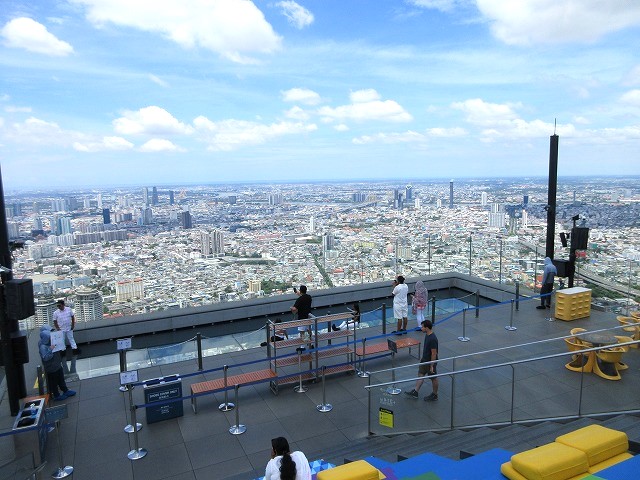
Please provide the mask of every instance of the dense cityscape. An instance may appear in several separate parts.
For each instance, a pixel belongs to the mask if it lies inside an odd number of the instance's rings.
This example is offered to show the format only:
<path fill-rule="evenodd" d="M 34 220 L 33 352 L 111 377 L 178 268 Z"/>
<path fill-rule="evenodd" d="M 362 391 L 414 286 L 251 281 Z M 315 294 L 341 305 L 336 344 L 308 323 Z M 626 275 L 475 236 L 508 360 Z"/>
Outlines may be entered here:
<path fill-rule="evenodd" d="M 6 205 L 9 233 L 14 249 L 14 277 L 32 279 L 37 304 L 35 326 L 47 320 L 57 298 L 66 298 L 75 308 L 79 321 L 99 321 L 104 318 L 282 294 L 297 284 L 305 283 L 310 290 L 390 279 L 399 273 L 409 277 L 456 271 L 510 284 L 517 282 L 531 290 L 537 289 L 545 248 L 547 187 L 545 178 L 499 179 L 367 182 L 203 185 L 71 190 L 67 191 L 7 192 Z M 559 180 L 556 232 L 569 232 L 575 215 L 579 215 L 581 226 L 590 227 L 589 249 L 578 254 L 578 281 L 595 288 L 594 295 L 602 304 L 621 309 L 637 302 L 640 216 L 638 211 L 640 199 L 637 178 L 565 178 Z M 555 258 L 567 258 L 568 252 L 557 239 Z"/>

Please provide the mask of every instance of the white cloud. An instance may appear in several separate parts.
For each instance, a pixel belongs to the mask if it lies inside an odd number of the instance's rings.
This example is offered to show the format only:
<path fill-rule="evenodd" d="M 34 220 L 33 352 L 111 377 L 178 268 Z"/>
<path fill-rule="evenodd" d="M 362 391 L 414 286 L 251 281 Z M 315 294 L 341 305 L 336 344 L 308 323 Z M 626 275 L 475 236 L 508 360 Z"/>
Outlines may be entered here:
<path fill-rule="evenodd" d="M 294 1 L 289 0 L 278 2 L 276 5 L 281 8 L 282 13 L 295 28 L 301 29 L 313 23 L 314 17 L 312 13 Z"/>
<path fill-rule="evenodd" d="M 444 12 L 449 12 L 453 10 L 461 2 L 458 0 L 408 0 L 408 3 L 413 5 L 419 7 L 430 9 L 435 9 Z"/>
<path fill-rule="evenodd" d="M 0 101 L 9 101 L 11 97 L 7 94 L 4 94 L 0 95 Z"/>
<path fill-rule="evenodd" d="M 477 98 L 467 100 L 463 102 L 456 102 L 452 104 L 452 108 L 464 111 L 467 115 L 466 120 L 470 123 L 480 126 L 499 125 L 508 125 L 518 117 L 513 107 L 521 107 L 521 104 L 498 104 L 486 102 L 481 99 Z"/>
<path fill-rule="evenodd" d="M 90 153 L 105 151 L 110 151 L 131 150 L 134 146 L 132 143 L 121 137 L 112 136 L 108 137 L 103 137 L 101 141 L 97 142 L 74 142 L 73 147 L 76 151 Z"/>
<path fill-rule="evenodd" d="M 408 132 L 392 133 L 380 133 L 373 135 L 366 135 L 354 138 L 352 141 L 354 144 L 361 145 L 375 143 L 391 144 L 406 143 L 421 142 L 425 140 L 424 135 L 414 131 L 406 131 Z"/>
<path fill-rule="evenodd" d="M 435 137 L 449 138 L 450 137 L 458 137 L 466 135 L 467 133 L 465 129 L 460 127 L 454 127 L 452 128 L 432 128 L 427 130 L 427 134 L 430 136 Z"/>
<path fill-rule="evenodd" d="M 77 132 L 63 130 L 57 123 L 45 121 L 34 117 L 31 117 L 23 122 L 13 123 L 6 128 L 2 133 L 4 139 L 21 146 L 27 147 L 32 146 L 56 146 L 67 147 L 71 146 L 74 141 L 79 141 L 83 139 L 83 135 Z"/>
<path fill-rule="evenodd" d="M 257 63 L 252 54 L 270 54 L 280 49 L 282 40 L 265 19 L 263 14 L 253 2 L 245 0 L 194 0 L 190 1 L 158 0 L 70 0 L 86 7 L 88 20 L 98 27 L 107 23 L 160 34 L 183 47 L 190 49 L 198 47 L 218 53 L 223 57 L 238 63 Z"/>
<path fill-rule="evenodd" d="M 339 124 L 332 127 L 337 131 L 343 132 L 349 130 L 349 127 L 347 125 L 343 124 Z"/>
<path fill-rule="evenodd" d="M 285 116 L 288 118 L 295 120 L 299 120 L 304 121 L 308 120 L 310 116 L 306 111 L 301 108 L 297 106 L 292 107 L 292 108 L 285 112 Z"/>
<path fill-rule="evenodd" d="M 149 77 L 150 80 L 160 86 L 165 87 L 165 88 L 169 86 L 169 84 L 165 81 L 156 76 L 157 75 L 150 74 Z"/>
<path fill-rule="evenodd" d="M 503 0 L 477 0 L 477 6 L 481 13 L 490 21 L 493 35 L 505 43 L 515 45 L 552 44 L 570 42 L 592 42 L 610 33 L 640 25 L 640 2 L 634 1 L 565 0 L 522 0 L 507 3 Z"/>
<path fill-rule="evenodd" d="M 573 119 L 574 123 L 576 123 L 582 125 L 586 125 L 592 123 L 586 117 L 580 116 L 575 116 Z"/>
<path fill-rule="evenodd" d="M 364 89 L 356 91 L 350 93 L 350 100 L 354 103 L 371 102 L 377 100 L 381 98 L 380 94 L 374 89 Z"/>
<path fill-rule="evenodd" d="M 313 124 L 283 122 L 266 125 L 261 123 L 230 119 L 218 122 L 214 122 L 200 115 L 193 122 L 199 137 L 208 145 L 208 149 L 214 151 L 230 151 L 246 145 L 254 145 L 261 144 L 281 136 L 311 132 L 317 130 L 317 126 Z"/>
<path fill-rule="evenodd" d="M 32 109 L 31 107 L 24 107 L 10 106 L 6 106 L 4 109 L 5 112 L 10 113 L 29 113 L 33 110 Z"/>
<path fill-rule="evenodd" d="M 628 86 L 635 86 L 640 85 L 640 65 L 637 65 L 631 69 L 625 76 L 622 81 L 623 85 Z"/>
<path fill-rule="evenodd" d="M 37 53 L 55 56 L 66 56 L 73 53 L 73 47 L 68 43 L 58 39 L 48 31 L 46 27 L 30 18 L 25 17 L 21 17 L 9 21 L 0 31 L 0 35 L 4 40 L 5 45 L 12 48 L 18 48 Z"/>
<path fill-rule="evenodd" d="M 403 107 L 393 100 L 389 100 L 381 101 L 378 93 L 372 89 L 351 92 L 350 97 L 352 104 L 340 106 L 334 108 L 326 106 L 319 109 L 318 114 L 323 117 L 324 122 L 338 121 L 343 122 L 349 120 L 361 122 L 371 120 L 397 122 L 408 122 L 414 119 Z"/>
<path fill-rule="evenodd" d="M 177 146 L 170 141 L 165 139 L 154 138 L 148 141 L 141 146 L 138 150 L 141 152 L 149 153 L 168 152 L 183 152 L 186 150 Z"/>
<path fill-rule="evenodd" d="M 321 102 L 321 98 L 319 94 L 314 91 L 308 89 L 302 88 L 294 88 L 281 92 L 283 101 L 290 102 L 295 102 L 304 104 L 309 105 L 316 105 Z"/>
<path fill-rule="evenodd" d="M 640 107 L 640 89 L 635 89 L 625 93 L 621 96 L 620 101 L 631 106 Z"/>
<path fill-rule="evenodd" d="M 149 106 L 136 111 L 126 111 L 122 117 L 113 121 L 114 130 L 121 135 L 134 135 L 138 134 L 155 135 L 189 134 L 193 131 L 192 127 L 179 121 L 168 112 L 160 107 L 154 106 Z"/>

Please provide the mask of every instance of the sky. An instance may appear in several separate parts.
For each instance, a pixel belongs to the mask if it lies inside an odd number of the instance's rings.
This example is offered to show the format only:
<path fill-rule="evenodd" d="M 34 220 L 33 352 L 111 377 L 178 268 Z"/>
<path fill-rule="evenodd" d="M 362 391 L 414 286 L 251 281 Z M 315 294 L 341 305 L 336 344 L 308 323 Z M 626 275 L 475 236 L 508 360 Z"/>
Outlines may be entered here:
<path fill-rule="evenodd" d="M 560 135 L 558 175 L 639 175 L 640 167 L 640 2 L 631 0 L 147 0 L 0 0 L 0 161 L 4 189 L 73 186 L 164 185 L 225 182 L 460 178 L 548 175 L 549 135 Z"/>

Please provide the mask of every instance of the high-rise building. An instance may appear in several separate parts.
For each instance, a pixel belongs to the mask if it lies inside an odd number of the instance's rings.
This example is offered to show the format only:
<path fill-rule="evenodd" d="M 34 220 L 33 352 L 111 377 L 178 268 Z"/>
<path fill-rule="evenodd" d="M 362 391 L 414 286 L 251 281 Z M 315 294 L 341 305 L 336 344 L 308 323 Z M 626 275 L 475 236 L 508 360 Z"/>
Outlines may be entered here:
<path fill-rule="evenodd" d="M 482 192 L 481 195 L 481 204 L 483 207 L 487 205 L 488 197 L 488 196 L 487 192 Z"/>
<path fill-rule="evenodd" d="M 323 252 L 325 252 L 331 250 L 333 250 L 335 246 L 335 240 L 334 235 L 330 234 L 325 234 L 322 236 L 322 240 Z"/>
<path fill-rule="evenodd" d="M 99 193 L 97 195 L 97 205 L 98 209 L 102 209 L 103 207 L 103 202 L 102 195 L 103 194 Z"/>
<path fill-rule="evenodd" d="M 528 226 L 528 213 L 527 211 L 523 209 L 522 211 L 521 218 L 521 227 L 523 228 L 527 228 Z"/>
<path fill-rule="evenodd" d="M 153 186 L 155 187 L 152 187 L 152 205 L 158 205 L 159 203 L 159 201 L 157 187 Z"/>
<path fill-rule="evenodd" d="M 150 202 L 149 195 L 149 191 L 148 187 L 143 187 L 143 202 L 145 206 L 148 206 Z"/>
<path fill-rule="evenodd" d="M 442 199 L 439 199 L 439 197 L 436 201 L 436 208 L 440 209 L 441 207 L 442 209 Z"/>
<path fill-rule="evenodd" d="M 9 238 L 18 238 L 20 237 L 19 226 L 20 226 L 18 222 L 7 222 L 7 229 Z"/>
<path fill-rule="evenodd" d="M 58 225 L 57 230 L 61 235 L 74 233 L 71 224 L 71 218 L 69 217 L 59 217 L 57 220 Z"/>
<path fill-rule="evenodd" d="M 136 278 L 134 279 L 124 280 L 116 282 L 116 302 L 123 302 L 135 299 L 144 299 L 144 283 L 142 278 Z"/>
<path fill-rule="evenodd" d="M 235 195 L 230 195 L 229 194 L 228 199 L 229 204 L 234 205 L 237 203 L 237 196 Z"/>
<path fill-rule="evenodd" d="M 248 291 L 252 293 L 259 293 L 261 289 L 261 281 L 259 280 L 249 280 L 248 285 Z"/>
<path fill-rule="evenodd" d="M 277 193 L 279 194 L 270 194 L 269 197 L 269 205 L 279 205 L 283 203 L 283 198 L 282 194 Z"/>
<path fill-rule="evenodd" d="M 527 194 L 523 195 L 523 205 L 526 207 L 528 205 L 529 201 L 529 195 L 525 195 Z"/>
<path fill-rule="evenodd" d="M 223 232 L 217 230 L 212 232 L 201 232 L 201 251 L 202 255 L 206 256 L 213 255 L 224 255 L 224 237 Z"/>
<path fill-rule="evenodd" d="M 109 208 L 104 208 L 102 211 L 103 220 L 103 224 L 110 224 L 111 222 L 110 212 Z"/>
<path fill-rule="evenodd" d="M 449 204 L 449 208 L 454 208 L 454 182 L 452 178 L 450 181 L 450 185 Z"/>
<path fill-rule="evenodd" d="M 412 193 L 413 188 L 412 185 L 407 185 L 405 188 L 405 200 L 408 202 L 412 200 L 413 198 L 413 191 Z"/>
<path fill-rule="evenodd" d="M 191 215 L 189 211 L 182 211 L 180 215 L 180 223 L 183 228 L 188 229 L 193 228 L 192 216 Z"/>
<path fill-rule="evenodd" d="M 169 203 L 170 205 L 174 205 L 175 201 L 174 191 L 172 190 L 170 190 L 169 193 Z"/>
<path fill-rule="evenodd" d="M 351 199 L 352 197 L 352 202 L 357 203 L 361 203 L 365 201 L 366 199 L 366 194 L 362 192 L 356 192 L 352 194 Z"/>
<path fill-rule="evenodd" d="M 49 325 L 53 326 L 53 314 L 56 309 L 56 305 L 55 301 L 51 296 L 50 297 L 38 299 L 35 305 L 35 312 L 34 327 L 38 328 L 44 325 Z"/>
<path fill-rule="evenodd" d="M 491 206 L 491 212 L 489 213 L 488 226 L 496 228 L 504 228 L 506 223 L 504 206 L 503 204 L 493 203 Z"/>
<path fill-rule="evenodd" d="M 313 216 L 311 216 L 309 220 L 309 231 L 312 233 L 314 233 L 316 228 L 315 217 Z"/>
<path fill-rule="evenodd" d="M 102 320 L 104 315 L 103 306 L 103 299 L 101 294 L 97 291 L 82 287 L 76 291 L 75 306 L 75 316 L 78 321 L 88 322 L 93 321 Z"/>

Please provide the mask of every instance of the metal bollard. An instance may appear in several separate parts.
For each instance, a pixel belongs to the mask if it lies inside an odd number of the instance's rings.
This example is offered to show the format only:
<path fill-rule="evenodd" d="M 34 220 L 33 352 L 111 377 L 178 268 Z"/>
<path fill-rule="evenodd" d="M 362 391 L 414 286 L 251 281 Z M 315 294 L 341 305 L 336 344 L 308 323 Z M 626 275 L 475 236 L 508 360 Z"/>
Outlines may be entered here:
<path fill-rule="evenodd" d="M 512 298 L 511 302 L 510 315 L 510 322 L 508 326 L 505 326 L 505 329 L 509 331 L 516 331 L 517 329 L 518 328 L 513 326 L 514 305 L 514 301 Z"/>
<path fill-rule="evenodd" d="M 395 370 L 395 353 L 393 350 L 391 354 L 392 366 L 392 380 L 393 384 L 391 386 L 387 387 L 386 392 L 389 394 L 393 395 L 397 395 L 401 393 L 401 389 L 397 387 L 396 387 L 395 383 L 396 379 Z"/>
<path fill-rule="evenodd" d="M 434 297 L 432 297 L 432 301 L 431 316 L 432 325 L 435 325 L 436 317 L 436 298 Z"/>
<path fill-rule="evenodd" d="M 304 386 L 302 382 L 302 378 L 301 359 L 302 353 L 305 349 L 299 346 L 296 350 L 298 354 L 299 379 L 299 383 L 295 388 L 294 386 L 294 391 L 297 393 L 305 393 L 308 389 Z"/>
<path fill-rule="evenodd" d="M 476 290 L 475 295 L 475 317 L 479 319 L 480 301 L 479 290 Z"/>
<path fill-rule="evenodd" d="M 229 411 L 236 407 L 233 403 L 228 402 L 228 391 L 227 386 L 228 388 L 227 377 L 228 365 L 223 365 L 224 381 L 224 402 L 219 405 L 219 411 Z"/>
<path fill-rule="evenodd" d="M 362 353 L 361 368 L 359 372 L 358 370 L 358 376 L 362 378 L 367 378 L 371 375 L 367 372 L 365 368 L 366 354 L 366 338 L 362 338 L 362 346 L 363 350 Z"/>
<path fill-rule="evenodd" d="M 124 427 L 124 431 L 127 433 L 133 433 L 138 431 L 142 428 L 142 424 L 140 423 L 135 422 L 133 417 L 132 416 L 131 423 L 132 424 L 129 424 Z M 134 407 L 133 403 L 132 394 L 133 386 L 129 386 L 131 387 L 126 390 L 129 392 L 129 400 L 130 410 Z"/>
<path fill-rule="evenodd" d="M 203 365 L 202 344 L 202 337 L 201 333 L 198 332 L 196 336 L 197 353 L 198 359 L 198 371 L 202 371 L 203 369 Z"/>
<path fill-rule="evenodd" d="M 520 291 L 520 282 L 518 281 L 516 281 L 515 290 L 515 298 L 516 296 L 515 305 L 516 311 L 519 311 L 519 307 Z"/>
<path fill-rule="evenodd" d="M 236 435 L 240 435 L 246 431 L 246 426 L 239 423 L 239 407 L 238 396 L 239 386 L 237 383 L 234 387 L 235 395 L 235 402 L 237 406 L 235 414 L 235 418 L 236 424 L 229 428 L 229 433 Z"/>
<path fill-rule="evenodd" d="M 119 350 L 120 372 L 124 372 L 127 371 L 126 352 L 126 350 Z M 127 384 L 128 385 L 122 385 L 118 388 L 121 392 L 125 392 L 129 390 L 132 386 L 131 387 Z"/>
<path fill-rule="evenodd" d="M 466 313 L 467 309 L 463 309 L 463 329 L 462 336 L 458 337 L 458 341 L 466 342 L 470 341 L 469 337 L 466 336 Z"/>
<path fill-rule="evenodd" d="M 148 453 L 146 449 L 139 447 L 137 429 L 134 433 L 134 449 L 129 452 L 126 456 L 131 460 L 136 460 L 145 457 Z M 137 425 L 136 418 L 136 406 L 131 404 L 131 411 L 132 423 Z"/>
<path fill-rule="evenodd" d="M 326 402 L 325 378 L 325 373 L 326 367 L 323 364 L 321 372 L 322 378 L 322 404 L 318 405 L 316 407 L 318 411 L 323 413 L 328 412 L 332 410 L 332 405 Z"/>
<path fill-rule="evenodd" d="M 387 324 L 386 315 L 386 305 L 384 302 L 382 305 L 382 333 L 385 334 L 386 334 L 386 328 Z"/>

